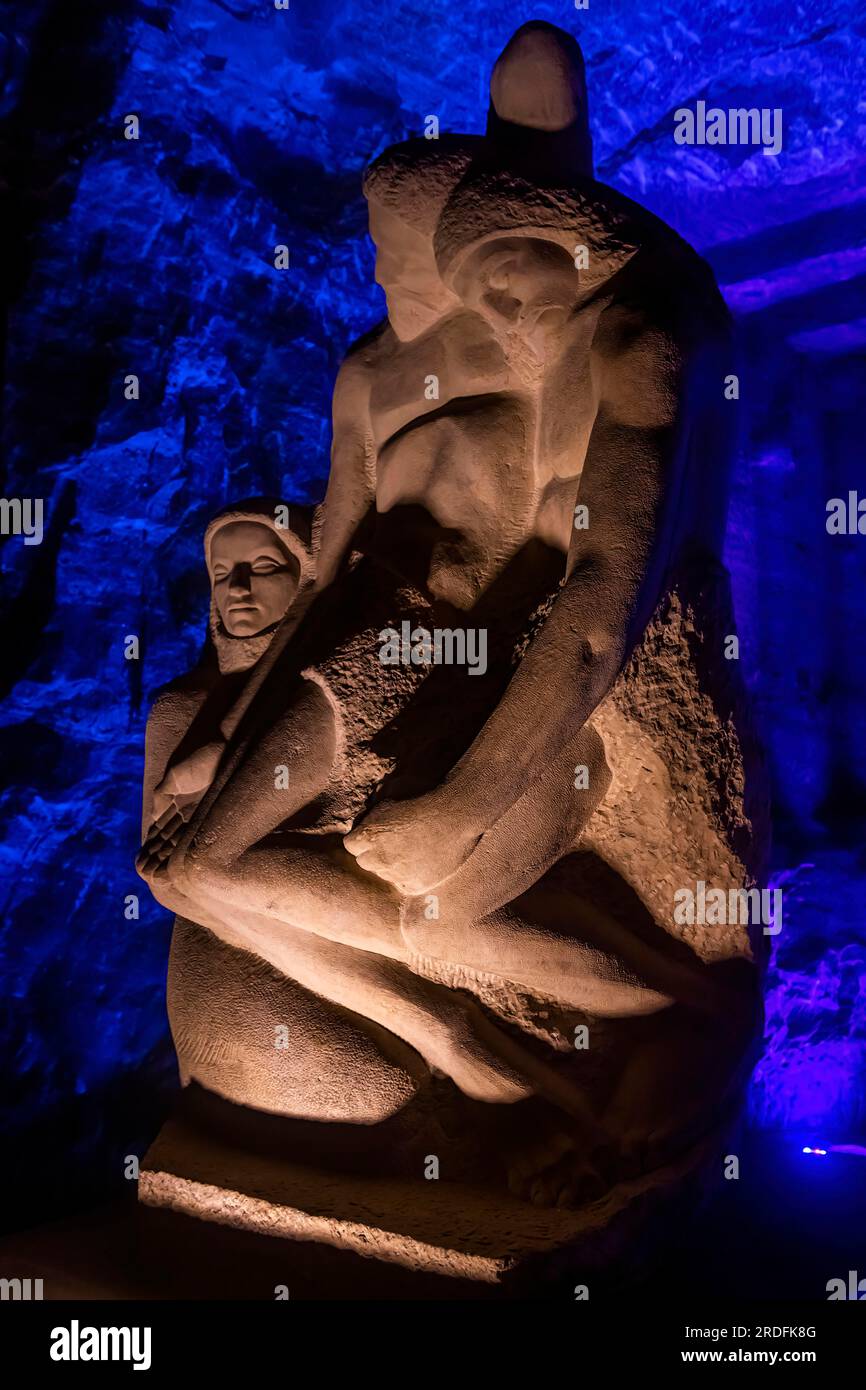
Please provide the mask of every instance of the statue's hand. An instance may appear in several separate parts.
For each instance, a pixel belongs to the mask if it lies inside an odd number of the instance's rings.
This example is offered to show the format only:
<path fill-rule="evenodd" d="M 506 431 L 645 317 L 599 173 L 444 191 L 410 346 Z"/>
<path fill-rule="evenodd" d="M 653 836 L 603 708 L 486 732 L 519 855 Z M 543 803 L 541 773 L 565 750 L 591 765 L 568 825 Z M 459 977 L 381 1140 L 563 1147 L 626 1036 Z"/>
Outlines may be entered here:
<path fill-rule="evenodd" d="M 223 742 L 211 742 L 169 769 L 154 791 L 151 812 L 152 821 L 144 843 L 136 859 L 136 868 L 140 875 L 149 881 L 168 872 L 170 860 L 181 831 L 212 781 L 225 748 Z"/>
<path fill-rule="evenodd" d="M 154 821 L 158 821 L 172 803 L 178 807 L 200 800 L 204 792 L 212 783 L 226 745 L 219 740 L 204 746 L 170 768 L 155 790 L 153 811 Z"/>
<path fill-rule="evenodd" d="M 402 894 L 418 895 L 452 875 L 463 864 L 478 842 L 479 835 L 476 829 L 461 824 L 457 815 L 445 808 L 434 793 L 402 802 L 384 802 L 374 808 L 344 839 L 345 846 L 355 857 L 360 867 L 391 883 Z"/>
<path fill-rule="evenodd" d="M 155 827 L 151 827 L 147 838 L 136 856 L 135 869 L 146 882 L 153 884 L 158 878 L 166 876 L 172 844 L 164 839 Z"/>
<path fill-rule="evenodd" d="M 198 801 L 197 797 L 179 795 L 175 798 L 168 798 L 164 809 L 151 825 L 146 838 L 136 858 L 135 864 L 137 872 L 148 882 L 167 876 L 170 868 L 170 861 L 183 828 L 191 816 Z"/>

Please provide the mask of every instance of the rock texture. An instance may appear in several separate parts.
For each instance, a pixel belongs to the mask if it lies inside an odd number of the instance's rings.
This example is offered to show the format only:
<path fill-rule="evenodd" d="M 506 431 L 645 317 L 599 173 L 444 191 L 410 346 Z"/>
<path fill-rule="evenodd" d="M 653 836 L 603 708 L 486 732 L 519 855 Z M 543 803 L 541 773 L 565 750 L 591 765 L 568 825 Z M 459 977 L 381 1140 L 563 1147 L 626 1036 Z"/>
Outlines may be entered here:
<path fill-rule="evenodd" d="M 335 1172 L 329 1175 L 266 1153 L 250 1153 L 176 1120 L 167 1125 L 147 1154 L 139 1191 L 146 1224 L 154 1212 L 171 1213 L 236 1231 L 264 1235 L 286 1242 L 279 1255 L 297 1293 L 305 1294 L 314 1260 L 313 1246 L 356 1255 L 391 1273 L 390 1297 L 411 1297 L 417 1276 L 438 1275 L 444 1280 L 438 1296 L 472 1296 L 472 1286 L 535 1296 L 556 1278 L 582 1281 L 614 1268 L 624 1284 L 633 1271 L 634 1237 L 648 1193 L 659 1181 L 638 1178 L 582 1214 L 540 1210 L 514 1200 L 493 1200 L 483 1188 L 464 1184 L 353 1178 Z M 681 1164 L 665 1170 L 660 1182 L 668 1203 L 679 1192 L 687 1169 Z M 250 1285 L 267 1287 L 260 1260 L 246 1258 L 244 1274 Z M 201 1233 L 178 1225 L 170 1249 L 176 1252 L 179 1239 L 194 1250 Z M 356 1268 L 352 1298 L 368 1287 L 369 1274 Z"/>

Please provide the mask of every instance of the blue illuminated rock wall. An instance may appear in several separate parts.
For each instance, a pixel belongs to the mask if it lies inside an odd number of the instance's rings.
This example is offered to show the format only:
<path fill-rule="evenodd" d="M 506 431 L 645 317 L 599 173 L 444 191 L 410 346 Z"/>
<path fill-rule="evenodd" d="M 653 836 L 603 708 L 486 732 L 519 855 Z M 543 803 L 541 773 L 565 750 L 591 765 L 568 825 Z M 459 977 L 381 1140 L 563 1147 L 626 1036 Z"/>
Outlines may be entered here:
<path fill-rule="evenodd" d="M 710 258 L 740 325 L 742 442 L 728 538 L 745 667 L 765 734 L 775 780 L 777 881 L 785 890 L 784 922 L 768 984 L 768 1048 L 753 1085 L 753 1110 L 760 1122 L 846 1136 L 865 1122 L 857 1080 L 866 1052 L 866 864 L 863 856 L 866 537 L 828 537 L 824 503 L 866 483 L 859 405 L 866 389 L 866 211 L 861 99 L 866 24 L 854 1 L 732 7 L 715 0 L 601 4 L 407 0 L 293 0 L 287 12 L 264 0 L 39 0 L 4 10 L 2 148 L 9 175 L 4 495 L 45 497 L 49 524 L 41 547 L 5 540 L 3 585 L 10 632 L 4 650 L 0 746 L 9 773 L 3 799 L 4 985 L 13 997 L 1 1027 L 21 1167 L 15 1181 L 43 1211 L 119 1177 L 122 1155 L 140 1151 L 175 1080 L 162 996 L 170 924 L 133 875 L 145 715 L 153 690 L 191 663 L 200 640 L 206 590 L 199 545 L 206 517 L 231 498 L 260 492 L 316 500 L 327 472 L 330 388 L 347 344 L 382 315 L 359 180 L 362 166 L 387 144 L 422 130 L 429 113 L 447 130 L 482 130 L 490 64 L 512 31 L 527 18 L 547 18 L 576 32 L 586 53 L 597 173 L 659 214 Z M 778 158 L 744 147 L 681 147 L 673 141 L 674 111 L 702 99 L 719 106 L 781 108 L 785 143 Z M 125 635 L 140 636 L 142 660 L 124 661 Z M 141 919 L 124 918 L 125 895 L 141 892 Z M 274 246 L 289 246 L 290 270 L 274 270 Z M 139 140 L 123 138 L 129 114 L 140 118 Z M 139 377 L 140 399 L 125 399 L 127 375 Z M 65 1163 L 56 1168 L 58 1123 Z"/>

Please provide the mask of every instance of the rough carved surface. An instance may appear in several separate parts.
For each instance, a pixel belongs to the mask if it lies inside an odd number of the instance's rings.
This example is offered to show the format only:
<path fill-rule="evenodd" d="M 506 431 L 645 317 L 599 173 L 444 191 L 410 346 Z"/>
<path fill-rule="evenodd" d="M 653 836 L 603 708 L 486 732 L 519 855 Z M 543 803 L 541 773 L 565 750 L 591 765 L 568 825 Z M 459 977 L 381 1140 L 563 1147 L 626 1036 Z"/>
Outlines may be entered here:
<path fill-rule="evenodd" d="M 435 1272 L 452 1279 L 502 1286 L 522 1276 L 524 1288 L 538 1289 L 538 1273 L 562 1272 L 576 1276 L 568 1245 L 580 1236 L 584 1261 L 582 1271 L 609 1267 L 618 1258 L 620 1273 L 625 1276 L 624 1254 L 653 1180 L 638 1178 L 585 1214 L 552 1212 L 512 1200 L 493 1199 L 483 1188 L 451 1184 L 352 1179 L 249 1153 L 211 1138 L 205 1146 L 194 1130 L 172 1121 L 149 1152 L 147 1171 L 142 1174 L 141 1199 L 148 1208 L 160 1208 L 239 1230 L 322 1244 L 409 1271 Z M 661 1178 L 665 1191 L 674 1192 L 683 1175 L 674 1164 Z"/>
<path fill-rule="evenodd" d="M 269 967 L 257 957 L 218 943 L 194 924 L 178 919 L 173 934 L 169 971 L 168 1006 L 183 1083 L 193 1080 L 226 1099 L 247 1105 L 253 1096 L 259 1108 L 279 1115 L 290 1109 L 297 1117 L 341 1122 L 376 1123 L 405 1106 L 418 1089 L 423 1072 L 417 1058 L 384 1030 L 336 1009 Z M 288 1019 L 292 1020 L 291 1046 L 278 1050 L 273 1046 L 277 1031 Z"/>

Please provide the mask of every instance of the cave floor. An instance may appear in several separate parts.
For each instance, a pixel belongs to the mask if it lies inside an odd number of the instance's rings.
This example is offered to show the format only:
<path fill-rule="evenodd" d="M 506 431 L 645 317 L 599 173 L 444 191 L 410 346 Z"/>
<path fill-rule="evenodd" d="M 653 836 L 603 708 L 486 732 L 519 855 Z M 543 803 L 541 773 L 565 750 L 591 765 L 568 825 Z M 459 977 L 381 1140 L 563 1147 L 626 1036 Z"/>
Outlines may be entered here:
<path fill-rule="evenodd" d="M 866 1158 L 851 1155 L 805 1156 L 788 1135 L 750 1134 L 740 1146 L 740 1179 L 728 1182 L 694 1218 L 689 1228 L 673 1234 L 642 1282 L 617 1291 L 617 1297 L 688 1304 L 728 1300 L 764 1301 L 787 1300 L 826 1301 L 828 1281 L 857 1270 L 866 1275 Z M 0 1239 L 0 1276 L 41 1279 L 46 1300 L 122 1300 L 246 1298 L 244 1261 L 272 1257 L 280 1246 L 292 1299 L 426 1299 L 495 1297 L 495 1290 L 469 1289 L 450 1280 L 425 1280 L 388 1268 L 380 1279 L 374 1262 L 302 1245 L 231 1232 L 183 1217 L 176 1218 L 167 1244 L 142 1246 L 141 1209 L 134 1200 L 123 1200 Z M 540 1299 L 573 1298 L 573 1273 L 561 1287 L 538 1290 Z M 198 1248 L 192 1260 L 171 1258 L 172 1240 L 177 1251 L 191 1243 Z"/>

